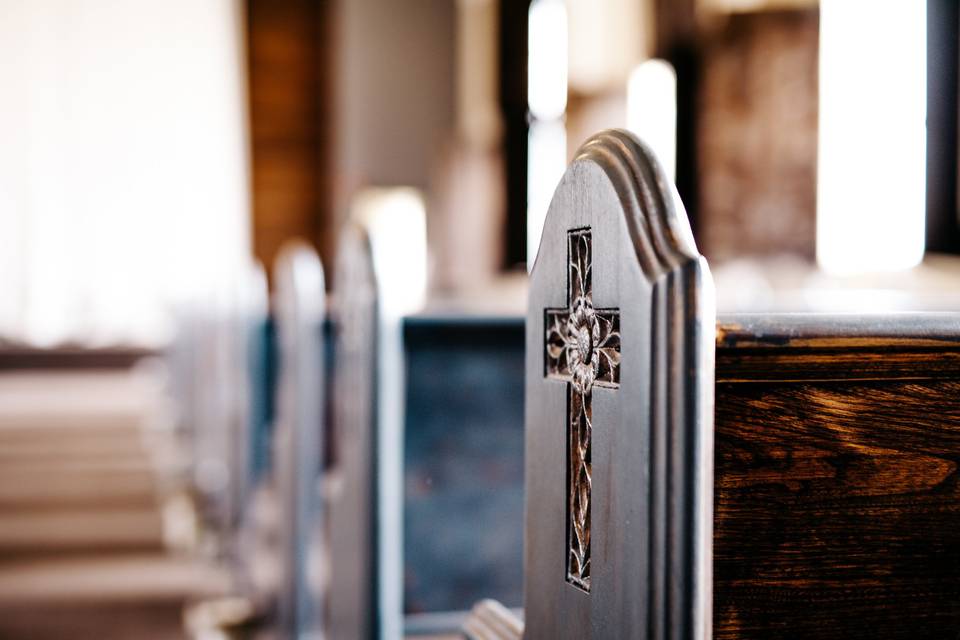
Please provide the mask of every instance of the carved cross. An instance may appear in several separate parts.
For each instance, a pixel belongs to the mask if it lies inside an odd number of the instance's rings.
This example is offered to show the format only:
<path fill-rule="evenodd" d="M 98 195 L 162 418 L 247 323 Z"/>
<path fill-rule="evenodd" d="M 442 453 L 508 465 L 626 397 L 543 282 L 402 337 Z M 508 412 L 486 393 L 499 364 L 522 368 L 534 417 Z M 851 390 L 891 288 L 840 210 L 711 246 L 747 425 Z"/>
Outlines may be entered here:
<path fill-rule="evenodd" d="M 619 309 L 595 309 L 592 300 L 592 252 L 590 228 L 568 231 L 568 309 L 546 309 L 545 363 L 547 378 L 566 381 L 568 389 L 567 448 L 567 541 L 566 580 L 589 593 L 590 587 L 590 516 L 591 482 L 592 393 L 593 386 L 619 387 L 620 343 Z"/>

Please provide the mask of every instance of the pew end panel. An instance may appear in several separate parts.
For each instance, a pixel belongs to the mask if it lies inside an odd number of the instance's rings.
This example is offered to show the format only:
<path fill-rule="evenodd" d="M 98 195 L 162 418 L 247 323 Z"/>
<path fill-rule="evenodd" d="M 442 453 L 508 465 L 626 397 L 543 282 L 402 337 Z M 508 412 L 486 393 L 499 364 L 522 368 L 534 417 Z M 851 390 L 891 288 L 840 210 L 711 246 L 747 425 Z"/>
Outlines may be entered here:
<path fill-rule="evenodd" d="M 609 130 L 589 139 L 565 174 L 551 202 L 531 279 L 527 323 L 526 420 L 525 633 L 528 638 L 644 637 L 649 638 L 707 638 L 710 634 L 713 341 L 715 317 L 711 276 L 693 241 L 682 204 L 650 151 L 628 133 Z"/>
<path fill-rule="evenodd" d="M 295 242 L 285 246 L 278 256 L 275 268 L 275 300 L 279 361 L 276 426 L 274 434 L 272 471 L 279 503 L 279 556 L 280 575 L 277 597 L 277 622 L 281 633 L 295 635 L 322 628 L 322 610 L 316 604 L 322 602 L 324 568 L 327 563 L 318 488 L 323 456 L 324 357 L 323 324 L 326 312 L 323 268 L 315 251 L 305 243 Z"/>

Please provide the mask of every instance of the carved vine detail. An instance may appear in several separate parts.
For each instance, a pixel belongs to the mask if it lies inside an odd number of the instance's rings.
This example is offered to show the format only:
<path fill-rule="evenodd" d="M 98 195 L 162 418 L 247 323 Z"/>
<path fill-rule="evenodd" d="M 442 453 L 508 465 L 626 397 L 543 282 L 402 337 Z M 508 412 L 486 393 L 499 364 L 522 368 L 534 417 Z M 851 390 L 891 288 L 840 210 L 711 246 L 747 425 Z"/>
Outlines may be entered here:
<path fill-rule="evenodd" d="M 590 591 L 590 505 L 592 486 L 591 442 L 592 436 L 592 390 L 594 386 L 619 387 L 620 345 L 619 311 L 615 309 L 595 309 L 592 300 L 592 240 L 590 229 L 580 229 L 568 232 L 568 309 L 546 309 L 546 329 L 545 352 L 547 377 L 568 382 L 568 410 L 567 529 L 568 551 L 566 575 L 569 582 L 586 591 Z"/>

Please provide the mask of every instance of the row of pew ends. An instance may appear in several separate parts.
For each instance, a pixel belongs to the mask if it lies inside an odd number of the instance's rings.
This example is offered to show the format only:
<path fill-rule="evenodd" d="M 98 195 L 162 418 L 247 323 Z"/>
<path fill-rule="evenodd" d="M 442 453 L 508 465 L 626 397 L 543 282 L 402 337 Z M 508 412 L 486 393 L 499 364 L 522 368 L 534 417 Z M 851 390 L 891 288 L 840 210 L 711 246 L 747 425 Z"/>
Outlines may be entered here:
<path fill-rule="evenodd" d="M 547 213 L 524 316 L 418 311 L 425 289 L 424 265 L 410 261 L 413 225 L 354 216 L 342 234 L 330 299 L 325 296 L 322 266 L 311 248 L 293 244 L 274 265 L 275 298 L 268 314 L 263 272 L 254 272 L 241 311 L 225 319 L 187 318 L 170 355 L 184 374 L 177 381 L 194 454 L 189 466 L 210 548 L 230 562 L 253 617 L 286 637 L 381 638 L 451 633 L 477 638 L 553 638 L 945 637 L 960 625 L 960 526 L 957 428 L 960 424 L 960 316 L 954 313 L 887 316 L 771 315 L 717 318 L 710 269 L 694 243 L 683 204 L 651 150 L 627 132 L 605 131 L 587 141 L 564 174 Z"/>

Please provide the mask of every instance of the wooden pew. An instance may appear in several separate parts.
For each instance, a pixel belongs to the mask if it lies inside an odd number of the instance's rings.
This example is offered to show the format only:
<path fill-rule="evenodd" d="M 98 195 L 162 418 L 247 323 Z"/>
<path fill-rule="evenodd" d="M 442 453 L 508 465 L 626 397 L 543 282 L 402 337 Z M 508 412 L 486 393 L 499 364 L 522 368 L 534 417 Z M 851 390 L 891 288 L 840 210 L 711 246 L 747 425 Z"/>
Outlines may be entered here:
<path fill-rule="evenodd" d="M 279 513 L 272 472 L 278 357 L 276 324 L 269 310 L 269 298 L 265 273 L 258 263 L 250 279 L 244 317 L 240 325 L 242 333 L 238 345 L 243 354 L 241 375 L 238 379 L 243 385 L 243 392 L 234 396 L 243 406 L 236 411 L 243 418 L 236 441 L 238 468 L 232 475 L 237 486 L 234 491 L 239 503 L 240 519 L 230 541 L 230 563 L 234 573 L 235 591 L 249 601 L 250 610 L 261 614 L 272 605 L 277 590 L 276 539 L 279 529 Z"/>
<path fill-rule="evenodd" d="M 243 392 L 233 396 L 244 405 L 232 412 L 245 418 L 231 445 L 238 463 L 229 492 L 240 502 L 240 520 L 227 541 L 235 581 L 230 595 L 196 604 L 185 615 L 191 635 L 254 634 L 286 638 L 310 636 L 322 628 L 322 599 L 328 573 L 320 490 L 320 477 L 325 445 L 325 296 L 323 270 L 315 250 L 299 240 L 284 246 L 275 263 L 273 317 L 266 312 L 266 279 L 255 277 L 254 288 L 263 293 L 247 308 L 240 345 L 244 363 L 234 380 L 242 380 Z"/>
<path fill-rule="evenodd" d="M 327 602 L 331 638 L 394 638 L 456 632 L 475 594 L 488 590 L 518 606 L 521 598 L 522 524 L 522 438 L 523 318 L 434 310 L 405 315 L 390 311 L 381 291 L 381 270 L 391 265 L 375 259 L 377 243 L 391 243 L 394 238 L 378 236 L 361 223 L 349 223 L 341 236 L 335 283 L 335 355 L 331 450 L 324 480 L 331 548 L 331 585 Z M 499 521 L 497 541 L 489 540 L 482 529 Z"/>
<path fill-rule="evenodd" d="M 209 301 L 179 309 L 178 332 L 167 356 L 172 373 L 171 392 L 179 407 L 179 432 L 189 459 L 185 465 L 186 483 L 194 495 L 198 521 L 198 545 L 211 555 L 228 558 L 242 511 L 241 472 L 244 462 L 239 444 L 243 440 L 246 396 L 245 349 L 247 310 L 236 298 L 229 301 Z"/>
<path fill-rule="evenodd" d="M 531 283 L 527 322 L 525 588 L 524 624 L 493 603 L 480 603 L 465 628 L 475 638 L 530 638 L 801 638 L 954 637 L 960 624 L 960 507 L 956 496 L 960 445 L 960 314 L 871 317 L 794 315 L 725 317 L 716 325 L 710 274 L 690 235 L 683 206 L 650 152 L 629 134 L 605 131 L 587 142 L 563 178 L 549 210 Z"/>
<path fill-rule="evenodd" d="M 716 477 L 714 501 L 714 638 L 788 637 L 793 638 L 938 638 L 955 636 L 960 626 L 960 495 L 957 470 L 960 459 L 960 317 L 952 312 L 882 316 L 721 316 L 716 341 Z"/>
<path fill-rule="evenodd" d="M 161 402 L 151 380 L 131 369 L 84 369 L 72 367 L 61 370 L 46 367 L 39 369 L 6 369 L 0 376 L 0 555 L 9 559 L 19 554 L 44 555 L 106 549 L 158 549 L 163 543 L 157 492 L 159 471 L 144 442 L 147 416 L 160 409 Z"/>
<path fill-rule="evenodd" d="M 67 353 L 61 367 L 60 352 L 34 352 L 26 359 L 22 352 L 0 372 L 0 637 L 60 638 L 65 637 L 134 637 L 179 635 L 182 606 L 193 599 L 220 594 L 226 587 L 225 573 L 194 559 L 168 553 L 161 501 L 166 493 L 169 469 L 156 451 L 170 436 L 160 374 L 155 361 L 139 363 L 78 350 Z"/>
<path fill-rule="evenodd" d="M 329 624 L 326 635 L 333 639 L 397 638 L 402 632 L 402 609 L 401 544 L 399 522 L 401 491 L 399 478 L 402 455 L 399 445 L 401 425 L 396 391 L 388 377 L 398 375 L 398 319 L 387 314 L 380 298 L 378 266 L 374 260 L 373 240 L 363 225 L 350 221 L 341 233 L 336 264 L 333 393 L 329 461 L 324 473 L 324 491 L 330 543 L 330 585 L 325 604 Z"/>
<path fill-rule="evenodd" d="M 279 355 L 279 374 L 276 403 L 277 409 L 273 448 L 274 460 L 272 466 L 279 507 L 279 577 L 277 599 L 277 628 L 283 637 L 297 637 L 314 633 L 321 627 L 321 607 L 326 559 L 323 552 L 323 522 L 321 516 L 319 486 L 323 455 L 324 371 L 323 320 L 325 312 L 325 294 L 323 270 L 316 252 L 303 243 L 285 246 L 278 257 L 275 272 L 276 294 L 275 301 Z"/>
<path fill-rule="evenodd" d="M 531 638 L 642 637 L 705 637 L 709 632 L 714 310 L 709 272 L 695 248 L 680 201 L 647 151 L 628 135 L 610 131 L 587 142 L 565 174 L 551 202 L 530 284 L 526 346 L 526 485 L 525 634 Z"/>

